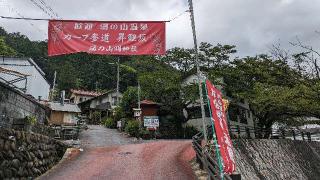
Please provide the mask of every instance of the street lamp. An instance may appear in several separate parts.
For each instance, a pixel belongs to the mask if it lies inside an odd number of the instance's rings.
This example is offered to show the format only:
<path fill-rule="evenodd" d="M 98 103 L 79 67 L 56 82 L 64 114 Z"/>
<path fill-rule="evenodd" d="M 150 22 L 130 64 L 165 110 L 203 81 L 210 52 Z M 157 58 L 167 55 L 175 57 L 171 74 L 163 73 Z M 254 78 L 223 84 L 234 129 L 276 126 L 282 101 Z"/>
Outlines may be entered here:
<path fill-rule="evenodd" d="M 117 81 L 116 90 L 116 94 L 117 106 L 119 106 L 119 77 L 120 79 L 119 75 L 120 76 L 119 72 L 120 68 L 120 62 L 119 64 L 120 57 L 117 58 L 117 64 L 116 62 L 117 66 Z M 116 63 L 108 63 L 113 65 Z"/>

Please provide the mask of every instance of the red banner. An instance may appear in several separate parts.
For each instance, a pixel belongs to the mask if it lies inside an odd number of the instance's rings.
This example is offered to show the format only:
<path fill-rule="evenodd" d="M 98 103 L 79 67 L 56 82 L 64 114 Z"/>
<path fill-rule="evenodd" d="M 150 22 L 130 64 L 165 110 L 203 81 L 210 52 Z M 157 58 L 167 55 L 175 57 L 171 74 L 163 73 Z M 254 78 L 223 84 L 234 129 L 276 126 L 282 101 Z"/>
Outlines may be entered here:
<path fill-rule="evenodd" d="M 123 55 L 161 55 L 165 54 L 165 22 L 147 22 L 123 21 L 119 22 L 111 21 L 83 21 L 61 20 L 50 20 L 48 30 L 48 56 L 67 54 L 81 52 L 86 52 L 92 54 Z"/>
<path fill-rule="evenodd" d="M 206 83 L 209 101 L 210 101 L 210 105 L 212 112 L 212 116 L 214 124 L 217 139 L 222 159 L 223 168 L 225 173 L 230 174 L 235 171 L 235 163 L 233 150 L 232 143 L 228 130 L 227 120 L 224 108 L 221 92 L 213 86 L 210 82 L 211 81 L 206 80 Z"/>

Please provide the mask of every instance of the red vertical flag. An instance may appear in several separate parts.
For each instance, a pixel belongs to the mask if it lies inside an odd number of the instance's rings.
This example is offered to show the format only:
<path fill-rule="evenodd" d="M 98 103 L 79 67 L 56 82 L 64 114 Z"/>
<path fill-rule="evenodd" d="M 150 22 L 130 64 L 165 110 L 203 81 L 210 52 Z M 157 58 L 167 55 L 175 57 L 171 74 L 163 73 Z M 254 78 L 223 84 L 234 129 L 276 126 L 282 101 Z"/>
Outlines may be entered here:
<path fill-rule="evenodd" d="M 222 157 L 223 168 L 225 173 L 230 174 L 235 171 L 235 162 L 233 150 L 232 143 L 228 130 L 227 120 L 224 107 L 223 104 L 222 97 L 222 93 L 216 88 L 212 85 L 210 81 L 206 80 L 206 83 L 209 101 L 210 101 L 210 105 L 212 112 L 212 119 L 214 123 L 214 126 L 218 143 L 221 157 Z"/>
<path fill-rule="evenodd" d="M 48 28 L 48 55 L 50 56 L 82 52 L 86 52 L 92 54 L 121 55 L 161 55 L 165 54 L 165 22 L 161 21 L 87 21 L 65 20 L 50 20 Z"/>

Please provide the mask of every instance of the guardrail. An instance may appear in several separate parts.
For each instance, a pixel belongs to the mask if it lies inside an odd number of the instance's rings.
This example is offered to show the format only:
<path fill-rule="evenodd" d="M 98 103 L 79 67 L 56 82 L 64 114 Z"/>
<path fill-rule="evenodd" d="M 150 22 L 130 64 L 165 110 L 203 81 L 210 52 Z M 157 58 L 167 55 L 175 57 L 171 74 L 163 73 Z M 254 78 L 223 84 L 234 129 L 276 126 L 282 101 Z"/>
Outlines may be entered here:
<path fill-rule="evenodd" d="M 218 179 L 218 180 L 222 179 L 220 175 L 220 172 L 218 164 L 214 156 L 212 155 L 213 151 L 211 151 L 208 147 L 204 146 L 204 148 L 201 144 L 203 137 L 203 136 L 202 132 L 201 132 L 193 136 L 193 140 L 192 145 L 193 143 L 193 149 L 195 150 L 196 154 L 196 162 L 200 164 L 200 168 L 206 170 L 208 174 L 209 179 L 213 179 L 211 180 Z M 240 174 L 229 175 L 225 174 L 223 175 L 223 179 L 230 180 L 240 180 L 241 178 Z"/>
<path fill-rule="evenodd" d="M 296 128 L 289 128 L 269 129 L 264 129 L 255 127 L 247 126 L 233 125 L 229 125 L 229 131 L 231 135 L 231 138 L 235 139 L 236 138 L 245 138 L 249 139 L 253 138 L 258 139 L 264 139 L 268 138 L 275 139 L 290 139 L 294 140 L 313 141 L 320 141 L 320 131 L 318 130 L 311 132 L 311 130 L 300 130 Z"/>

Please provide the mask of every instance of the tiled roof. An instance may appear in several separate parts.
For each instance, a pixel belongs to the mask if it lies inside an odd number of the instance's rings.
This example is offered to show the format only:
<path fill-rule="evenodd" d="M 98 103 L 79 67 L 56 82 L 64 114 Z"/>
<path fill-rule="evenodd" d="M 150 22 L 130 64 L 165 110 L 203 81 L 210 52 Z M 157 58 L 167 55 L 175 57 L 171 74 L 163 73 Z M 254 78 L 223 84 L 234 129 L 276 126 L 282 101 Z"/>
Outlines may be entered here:
<path fill-rule="evenodd" d="M 140 102 L 140 104 L 153 105 L 157 105 L 159 104 L 150 100 L 144 100 Z"/>
<path fill-rule="evenodd" d="M 103 94 L 95 91 L 90 91 L 80 90 L 72 89 L 70 90 L 71 92 L 72 93 L 80 95 L 90 96 L 94 96 L 94 97 L 102 95 Z"/>

